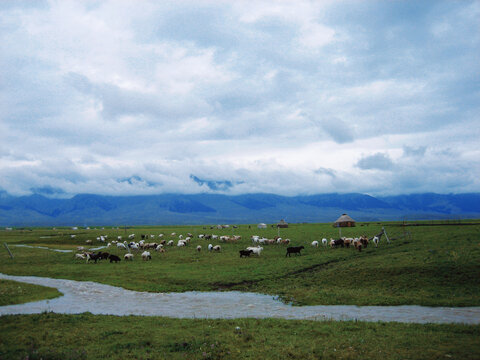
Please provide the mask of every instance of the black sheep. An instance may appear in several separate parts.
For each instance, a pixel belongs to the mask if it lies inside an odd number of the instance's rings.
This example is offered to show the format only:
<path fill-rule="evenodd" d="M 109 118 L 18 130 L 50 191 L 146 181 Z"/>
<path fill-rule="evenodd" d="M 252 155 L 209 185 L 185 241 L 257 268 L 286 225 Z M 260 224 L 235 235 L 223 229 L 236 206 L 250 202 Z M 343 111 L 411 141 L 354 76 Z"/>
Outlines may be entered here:
<path fill-rule="evenodd" d="M 110 263 L 114 262 L 117 263 L 118 261 L 122 261 L 121 260 L 118 256 L 111 254 L 110 254 L 108 258 L 110 259 Z"/>
<path fill-rule="evenodd" d="M 287 251 L 286 256 L 287 258 L 287 254 L 290 258 L 291 253 L 293 253 L 301 255 L 300 251 L 305 248 L 303 247 L 305 246 L 301 246 L 297 247 L 287 247 Z"/>
<path fill-rule="evenodd" d="M 240 257 L 246 256 L 244 257 L 248 257 L 254 252 L 251 250 L 240 250 L 239 253 L 240 253 Z"/>

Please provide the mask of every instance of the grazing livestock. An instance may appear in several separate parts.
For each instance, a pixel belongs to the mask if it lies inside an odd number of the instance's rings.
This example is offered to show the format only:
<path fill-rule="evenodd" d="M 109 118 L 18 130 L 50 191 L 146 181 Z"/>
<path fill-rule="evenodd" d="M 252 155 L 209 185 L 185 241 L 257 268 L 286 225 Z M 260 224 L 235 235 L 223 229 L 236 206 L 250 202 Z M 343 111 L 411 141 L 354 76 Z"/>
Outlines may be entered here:
<path fill-rule="evenodd" d="M 316 241 L 314 241 L 310 244 L 314 247 L 318 247 L 319 246 L 319 242 L 315 240 Z"/>
<path fill-rule="evenodd" d="M 201 245 L 198 245 L 196 248 L 197 252 L 200 252 L 202 248 Z"/>
<path fill-rule="evenodd" d="M 248 257 L 254 252 L 251 250 L 241 250 L 239 251 L 240 255 L 240 259 L 242 257 Z"/>
<path fill-rule="evenodd" d="M 263 250 L 263 247 L 258 246 L 256 247 L 247 247 L 246 251 L 247 250 L 251 250 L 253 254 L 257 254 L 255 255 L 260 256 L 260 254 Z"/>
<path fill-rule="evenodd" d="M 172 240 L 171 240 L 167 242 L 167 246 L 173 246 L 174 241 Z"/>
<path fill-rule="evenodd" d="M 99 254 L 91 253 L 85 253 L 87 254 L 87 258 L 86 262 L 88 263 L 91 259 L 92 260 L 96 263 L 98 262 L 96 261 L 100 259 L 100 258 Z"/>
<path fill-rule="evenodd" d="M 86 244 L 91 244 L 94 242 L 91 240 L 86 240 Z"/>
<path fill-rule="evenodd" d="M 179 240 L 177 244 L 177 247 L 183 247 L 187 245 L 185 244 L 187 244 L 185 240 Z"/>
<path fill-rule="evenodd" d="M 328 240 L 325 238 L 323 238 L 322 240 L 322 244 L 325 248 L 327 246 Z"/>
<path fill-rule="evenodd" d="M 158 251 L 160 251 L 163 247 L 162 243 L 161 245 L 160 243 L 156 248 L 155 250 Z"/>
<path fill-rule="evenodd" d="M 372 240 L 373 244 L 374 242 L 375 247 L 378 247 L 379 242 L 379 238 L 376 236 L 374 236 Z"/>
<path fill-rule="evenodd" d="M 212 250 L 216 252 L 220 252 L 221 251 L 221 247 L 220 245 L 217 245 L 213 246 Z"/>
<path fill-rule="evenodd" d="M 86 255 L 84 254 L 77 254 L 79 253 L 75 254 L 75 259 L 79 259 L 84 260 L 86 259 Z"/>
<path fill-rule="evenodd" d="M 121 260 L 118 256 L 111 254 L 110 254 L 108 258 L 109 258 L 111 264 L 113 262 L 117 263 L 118 261 L 122 261 Z"/>
<path fill-rule="evenodd" d="M 134 255 L 130 253 L 128 253 L 124 255 L 124 256 L 125 261 L 129 261 L 127 260 L 133 261 Z"/>
<path fill-rule="evenodd" d="M 105 252 L 99 252 L 97 255 L 99 256 L 99 260 L 102 259 L 108 259 L 109 255 L 109 253 Z"/>
<path fill-rule="evenodd" d="M 213 249 L 213 245 L 211 244 L 208 245 L 208 250 L 211 251 Z"/>
<path fill-rule="evenodd" d="M 288 256 L 289 258 L 292 253 L 301 255 L 300 251 L 305 248 L 303 247 L 305 246 L 299 246 L 295 247 L 288 247 L 287 250 L 286 257 Z"/>
<path fill-rule="evenodd" d="M 118 242 L 116 245 L 118 246 L 116 247 L 122 249 L 126 250 L 127 248 L 125 244 L 123 243 Z"/>
<path fill-rule="evenodd" d="M 152 258 L 150 252 L 146 251 L 144 251 L 141 256 L 143 257 L 141 258 L 145 261 L 151 260 Z"/>

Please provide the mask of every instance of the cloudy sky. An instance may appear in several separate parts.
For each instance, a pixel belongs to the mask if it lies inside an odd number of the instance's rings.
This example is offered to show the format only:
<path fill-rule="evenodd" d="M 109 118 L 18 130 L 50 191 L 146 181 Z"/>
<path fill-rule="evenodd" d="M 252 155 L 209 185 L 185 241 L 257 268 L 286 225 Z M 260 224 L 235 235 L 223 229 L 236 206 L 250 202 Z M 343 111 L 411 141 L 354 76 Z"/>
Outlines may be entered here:
<path fill-rule="evenodd" d="M 59 196 L 87 193 L 121 195 L 136 194 L 216 192 L 232 194 L 264 192 L 288 195 L 339 192 L 360 192 L 375 195 L 425 192 L 453 193 L 480 192 L 480 1 L 116 1 L 33 1 L 1 0 L 0 11 L 0 190 L 16 195 L 36 193 Z"/>

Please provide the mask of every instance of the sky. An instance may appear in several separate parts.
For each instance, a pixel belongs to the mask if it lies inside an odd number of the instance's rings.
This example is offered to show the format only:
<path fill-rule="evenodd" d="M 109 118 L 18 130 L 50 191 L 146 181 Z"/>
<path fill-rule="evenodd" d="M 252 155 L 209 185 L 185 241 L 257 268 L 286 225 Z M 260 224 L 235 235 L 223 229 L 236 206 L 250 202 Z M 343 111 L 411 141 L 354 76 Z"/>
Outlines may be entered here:
<path fill-rule="evenodd" d="M 25 1 L 1 0 L 0 5 L 0 191 L 19 196 L 35 193 L 55 197 L 67 197 L 82 193 L 113 195 L 133 195 L 171 193 L 272 193 L 290 196 L 326 193 L 364 193 L 374 195 L 412 194 L 425 192 L 450 193 L 480 192 L 480 1 L 133 1 L 118 0 L 104 1 Z"/>

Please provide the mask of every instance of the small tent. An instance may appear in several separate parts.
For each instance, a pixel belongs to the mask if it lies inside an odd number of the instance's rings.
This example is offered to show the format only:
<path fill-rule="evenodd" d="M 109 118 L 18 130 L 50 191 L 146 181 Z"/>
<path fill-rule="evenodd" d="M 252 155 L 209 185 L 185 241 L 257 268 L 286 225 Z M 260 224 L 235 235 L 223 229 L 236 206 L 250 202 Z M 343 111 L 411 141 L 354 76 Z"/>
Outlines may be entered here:
<path fill-rule="evenodd" d="M 335 222 L 333 226 L 336 227 L 355 227 L 355 220 L 354 220 L 349 216 L 346 214 L 342 214 Z"/>
<path fill-rule="evenodd" d="M 267 226 L 265 223 L 261 223 L 256 226 L 260 229 L 264 229 L 268 227 Z"/>

